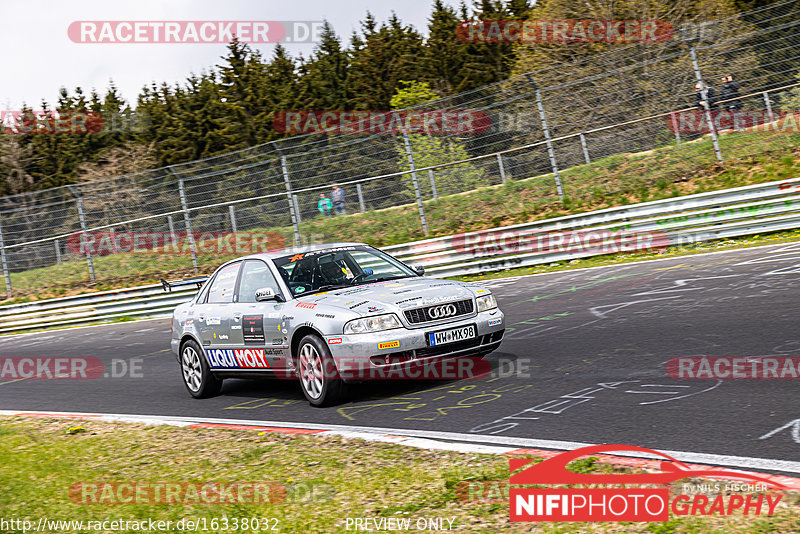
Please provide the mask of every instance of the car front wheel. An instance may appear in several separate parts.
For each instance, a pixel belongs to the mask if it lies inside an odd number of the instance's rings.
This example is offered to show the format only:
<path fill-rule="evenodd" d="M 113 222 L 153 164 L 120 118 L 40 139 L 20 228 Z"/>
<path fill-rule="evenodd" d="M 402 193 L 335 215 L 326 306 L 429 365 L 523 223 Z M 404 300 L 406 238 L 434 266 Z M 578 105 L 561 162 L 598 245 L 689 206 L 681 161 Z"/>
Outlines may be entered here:
<path fill-rule="evenodd" d="M 325 344 L 318 336 L 308 335 L 302 339 L 298 348 L 298 368 L 301 387 L 306 398 L 314 406 L 328 406 L 338 403 L 343 398 L 345 391 L 345 385 L 338 373 L 329 350 Z"/>
<path fill-rule="evenodd" d="M 189 340 L 182 346 L 180 359 L 182 375 L 185 386 L 191 395 L 196 398 L 203 398 L 217 395 L 221 389 L 222 381 L 212 374 L 199 346 L 195 341 Z"/>

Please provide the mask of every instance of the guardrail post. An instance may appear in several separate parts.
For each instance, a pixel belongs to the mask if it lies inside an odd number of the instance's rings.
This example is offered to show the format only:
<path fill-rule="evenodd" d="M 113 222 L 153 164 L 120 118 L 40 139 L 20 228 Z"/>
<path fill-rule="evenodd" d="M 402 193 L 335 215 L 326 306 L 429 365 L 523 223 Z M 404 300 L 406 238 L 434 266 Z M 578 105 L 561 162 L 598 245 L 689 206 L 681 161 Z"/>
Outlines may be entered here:
<path fill-rule="evenodd" d="M 76 199 L 78 213 L 80 224 L 82 229 L 81 234 L 81 250 L 85 253 L 87 260 L 90 277 L 90 279 L 93 283 L 96 280 L 94 266 L 90 248 L 87 245 L 87 233 L 84 209 L 82 196 L 71 186 L 67 186 L 67 187 Z"/>
<path fill-rule="evenodd" d="M 362 189 L 361 183 L 357 183 L 356 186 L 357 191 L 357 195 L 359 200 L 360 211 L 362 214 L 365 213 L 365 206 Z"/>
<path fill-rule="evenodd" d="M 194 273 L 197 274 L 198 270 L 197 249 L 193 234 L 187 200 L 186 197 L 184 183 L 184 179 L 179 175 L 170 166 L 170 172 L 178 178 L 178 183 L 180 199 L 185 223 L 187 238 L 189 242 L 192 258 Z"/>
<path fill-rule="evenodd" d="M 559 197 L 563 200 L 564 196 L 560 175 L 556 160 L 553 146 L 548 126 L 539 88 L 529 73 L 525 75 L 529 83 L 533 86 L 536 100 L 546 144 L 551 167 L 555 178 L 556 186 Z"/>
<path fill-rule="evenodd" d="M 438 202 L 438 194 L 436 186 L 436 182 L 434 173 L 432 169 L 429 169 L 428 173 L 431 186 L 433 200 Z"/>
<path fill-rule="evenodd" d="M 2 228 L 2 224 L 0 220 L 0 263 L 2 266 L 3 274 L 5 279 L 7 298 L 10 298 L 12 294 L 12 289 L 5 247 L 4 242 Z"/>
<path fill-rule="evenodd" d="M 710 107 L 708 103 L 707 88 L 703 81 L 700 71 L 694 45 L 690 45 L 690 55 L 695 75 L 698 83 L 701 84 L 701 94 L 705 104 L 704 106 L 706 118 L 708 123 L 712 138 L 712 142 L 717 160 L 720 165 L 724 164 L 719 144 L 716 130 L 711 113 Z"/>
<path fill-rule="evenodd" d="M 768 91 L 767 93 L 766 91 L 762 93 L 766 108 L 767 112 L 767 116 L 770 123 L 774 121 L 772 106 L 771 107 L 771 102 L 769 98 Z"/>
<path fill-rule="evenodd" d="M 579 135 L 581 144 L 584 157 L 586 164 L 590 164 L 591 162 L 590 156 L 588 150 L 588 148 L 584 133 L 582 132 L 581 131 Z"/>
<path fill-rule="evenodd" d="M 506 177 L 503 161 L 502 156 L 502 154 L 497 154 L 497 162 L 502 184 L 505 185 L 507 180 Z"/>
<path fill-rule="evenodd" d="M 411 171 L 416 198 L 424 235 L 429 236 L 427 221 L 425 216 L 423 203 L 422 201 L 418 178 L 409 139 L 406 130 L 403 130 L 402 134 L 407 155 Z"/>
<path fill-rule="evenodd" d="M 235 235 L 237 232 L 237 224 L 235 212 L 235 209 L 233 205 L 229 205 L 228 209 L 229 213 L 229 215 L 232 231 Z"/>
<path fill-rule="evenodd" d="M 58 238 L 54 241 L 54 247 L 57 265 L 61 265 L 62 264 L 62 260 L 60 247 Z"/>

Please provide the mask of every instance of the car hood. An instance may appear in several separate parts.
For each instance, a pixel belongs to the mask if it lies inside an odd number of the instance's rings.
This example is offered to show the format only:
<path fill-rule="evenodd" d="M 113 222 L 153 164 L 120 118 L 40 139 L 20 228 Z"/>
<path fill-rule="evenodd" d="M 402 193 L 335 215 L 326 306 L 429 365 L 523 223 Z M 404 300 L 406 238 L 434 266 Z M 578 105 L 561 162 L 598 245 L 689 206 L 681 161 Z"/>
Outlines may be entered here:
<path fill-rule="evenodd" d="M 486 289 L 469 283 L 421 277 L 415 277 L 375 283 L 317 293 L 304 297 L 299 297 L 298 301 L 349 310 L 363 316 L 378 314 L 382 312 L 394 312 L 414 308 L 467 299 L 490 293 Z"/>

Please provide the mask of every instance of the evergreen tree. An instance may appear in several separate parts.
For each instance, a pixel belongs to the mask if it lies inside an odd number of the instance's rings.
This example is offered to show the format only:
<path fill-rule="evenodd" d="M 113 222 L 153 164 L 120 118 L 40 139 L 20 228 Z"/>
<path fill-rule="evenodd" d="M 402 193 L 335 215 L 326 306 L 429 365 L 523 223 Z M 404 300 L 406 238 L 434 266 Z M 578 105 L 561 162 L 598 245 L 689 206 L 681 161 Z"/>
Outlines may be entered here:
<path fill-rule="evenodd" d="M 421 65 L 424 79 L 428 80 L 436 89 L 443 93 L 449 93 L 456 92 L 456 88 L 461 87 L 461 83 L 464 78 L 464 64 L 468 46 L 466 42 L 458 40 L 456 32 L 460 21 L 454 9 L 444 4 L 443 0 L 435 0 L 428 25 L 428 38 L 425 44 L 425 55 Z"/>
<path fill-rule="evenodd" d="M 419 59 L 424 56 L 423 38 L 412 26 L 404 26 L 396 15 L 392 14 L 388 22 L 377 28 L 374 18 L 368 12 L 366 20 L 362 23 L 363 45 L 360 49 L 352 51 L 351 75 L 349 108 L 360 110 L 385 110 L 389 109 L 391 99 L 401 79 L 418 79 L 422 71 Z"/>

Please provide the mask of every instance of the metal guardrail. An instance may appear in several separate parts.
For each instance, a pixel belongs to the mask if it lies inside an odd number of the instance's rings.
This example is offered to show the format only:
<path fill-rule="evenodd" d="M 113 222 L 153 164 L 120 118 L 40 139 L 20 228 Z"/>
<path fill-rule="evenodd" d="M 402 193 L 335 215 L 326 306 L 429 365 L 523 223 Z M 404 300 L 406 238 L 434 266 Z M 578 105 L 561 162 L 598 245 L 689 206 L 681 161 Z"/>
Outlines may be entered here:
<path fill-rule="evenodd" d="M 429 275 L 436 277 L 458 276 L 575 259 L 608 253 L 609 247 L 618 251 L 632 251 L 648 246 L 663 247 L 800 227 L 800 178 L 606 209 L 580 214 L 385 247 L 386 251 L 405 262 L 423 265 Z M 73 326 L 128 317 L 168 317 L 174 307 L 190 298 L 198 289 L 190 287 L 165 293 L 161 284 L 151 285 L 0 307 L 0 334 L 25 331 L 57 326 Z"/>
<path fill-rule="evenodd" d="M 165 317 L 170 315 L 173 309 L 179 304 L 191 298 L 197 290 L 196 286 L 165 293 L 161 284 L 150 285 L 39 301 L 0 307 L 0 334 L 41 329 L 56 326 L 60 327 L 79 326 L 91 323 L 118 320 L 128 317 L 135 318 Z"/>
<path fill-rule="evenodd" d="M 458 276 L 581 258 L 607 253 L 586 247 L 561 246 L 537 248 L 533 242 L 541 237 L 562 236 L 567 240 L 576 232 L 612 235 L 618 240 L 628 236 L 651 236 L 657 248 L 687 244 L 756 233 L 779 231 L 800 226 L 800 178 L 786 180 L 624 206 L 533 222 L 385 247 L 386 251 L 406 262 L 423 265 L 431 276 L 441 277 Z"/>

